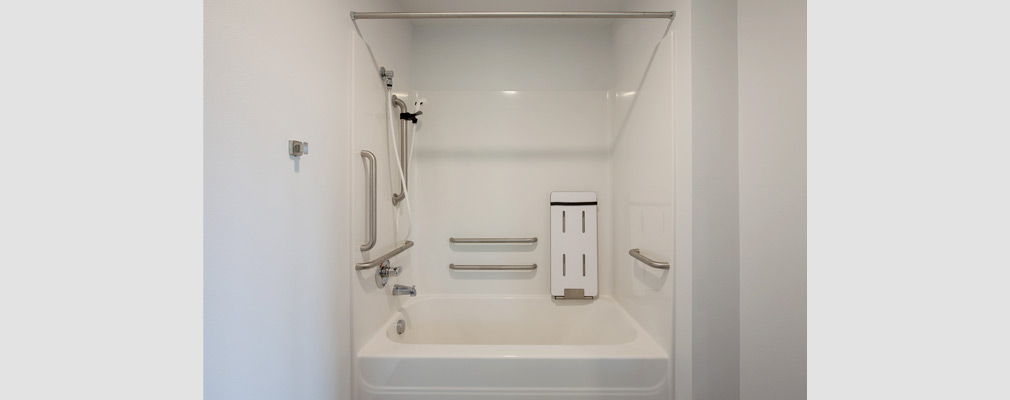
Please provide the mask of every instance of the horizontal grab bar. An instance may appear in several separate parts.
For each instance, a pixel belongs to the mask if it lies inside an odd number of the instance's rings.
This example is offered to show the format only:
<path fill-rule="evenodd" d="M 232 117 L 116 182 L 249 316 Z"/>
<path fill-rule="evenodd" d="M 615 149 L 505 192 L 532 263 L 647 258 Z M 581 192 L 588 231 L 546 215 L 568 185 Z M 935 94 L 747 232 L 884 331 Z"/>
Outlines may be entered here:
<path fill-rule="evenodd" d="M 596 12 L 576 11 L 543 11 L 523 12 L 509 11 L 487 12 L 358 12 L 350 11 L 350 20 L 363 19 L 434 19 L 457 18 L 655 18 L 674 19 L 677 11 Z"/>
<path fill-rule="evenodd" d="M 377 266 L 381 264 L 385 261 L 401 253 L 414 245 L 414 242 L 408 240 L 404 242 L 404 244 L 389 252 L 371 261 L 357 263 L 355 267 L 356 270 L 360 270 L 369 269 Z"/>
<path fill-rule="evenodd" d="M 449 264 L 449 268 L 453 270 L 534 270 L 538 267 L 536 264 L 528 265 L 465 265 Z"/>
<path fill-rule="evenodd" d="M 651 267 L 661 269 L 670 269 L 670 264 L 667 262 L 662 262 L 653 260 L 641 254 L 639 248 L 629 250 L 629 254 L 636 259 L 642 262 Z"/>
<path fill-rule="evenodd" d="M 535 243 L 538 241 L 537 237 L 525 238 L 460 238 L 450 237 L 449 239 L 450 243 L 463 244 L 486 244 L 490 243 L 505 244 L 530 244 Z"/>

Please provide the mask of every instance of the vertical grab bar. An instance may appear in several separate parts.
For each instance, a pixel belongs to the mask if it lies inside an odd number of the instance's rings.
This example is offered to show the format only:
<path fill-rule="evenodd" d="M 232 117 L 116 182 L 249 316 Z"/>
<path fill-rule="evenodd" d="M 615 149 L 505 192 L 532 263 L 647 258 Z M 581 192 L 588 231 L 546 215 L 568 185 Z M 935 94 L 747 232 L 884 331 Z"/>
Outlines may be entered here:
<path fill-rule="evenodd" d="M 366 251 L 371 249 L 375 246 L 377 234 L 376 229 L 377 222 L 376 199 L 377 175 L 376 171 L 377 167 L 376 163 L 376 159 L 373 153 L 363 149 L 360 153 L 362 158 L 368 160 L 370 164 L 368 182 L 368 206 L 369 210 L 368 231 L 368 242 L 360 246 L 361 251 Z"/>
<path fill-rule="evenodd" d="M 399 153 L 400 163 L 402 167 L 403 178 L 400 187 L 400 193 L 393 195 L 392 202 L 394 206 L 400 202 L 405 198 L 408 184 L 408 162 L 407 131 L 408 125 L 406 119 L 403 119 L 402 114 L 409 112 L 404 101 L 395 96 L 392 96 L 392 105 L 396 107 L 400 110 L 400 149 Z"/>

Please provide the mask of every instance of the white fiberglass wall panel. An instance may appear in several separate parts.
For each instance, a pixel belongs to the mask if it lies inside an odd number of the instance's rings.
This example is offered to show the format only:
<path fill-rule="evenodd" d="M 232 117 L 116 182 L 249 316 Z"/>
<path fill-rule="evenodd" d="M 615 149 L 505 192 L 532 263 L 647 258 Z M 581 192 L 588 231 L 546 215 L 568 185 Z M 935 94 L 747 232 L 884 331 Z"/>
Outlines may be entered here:
<path fill-rule="evenodd" d="M 352 263 L 333 267 L 348 271 L 352 281 L 353 348 L 356 352 L 396 310 L 402 298 L 389 295 L 392 286 L 397 283 L 411 284 L 414 273 L 413 248 L 392 259 L 393 266 L 403 266 L 402 276 L 390 279 L 385 288 L 378 288 L 374 279 L 376 268 L 355 272 L 353 263 L 371 260 L 388 252 L 404 242 L 407 224 L 401 222 L 401 229 L 397 230 L 394 207 L 391 200 L 393 191 L 398 192 L 399 177 L 387 130 L 385 87 L 363 41 L 352 31 L 352 62 L 351 147 L 345 150 L 350 153 L 352 242 L 348 243 L 333 243 L 334 246 L 345 245 L 350 247 Z M 364 21 L 359 23 L 362 33 L 372 48 L 379 66 L 395 71 L 393 92 L 410 105 L 414 102 L 406 95 L 411 92 L 409 63 L 410 25 L 405 21 Z M 361 149 L 370 151 L 376 156 L 377 176 L 376 204 L 377 208 L 376 244 L 370 251 L 361 251 L 360 246 L 368 241 L 367 165 L 360 155 Z M 399 120 L 397 112 L 394 108 L 394 134 L 399 141 Z"/>
<path fill-rule="evenodd" d="M 607 95 L 612 81 L 611 21 L 470 20 L 466 21 L 415 21 L 412 50 L 413 82 L 420 98 L 426 98 L 419 127 L 414 157 L 417 168 L 414 209 L 420 241 L 414 255 L 419 266 L 418 290 L 427 293 L 549 294 L 549 197 L 551 191 L 595 191 L 600 197 L 600 227 L 610 227 L 609 164 L 610 108 Z M 449 245 L 449 237 L 525 237 L 538 236 L 537 245 Z M 538 264 L 538 269 L 531 272 L 449 271 L 449 264 Z M 601 228 L 600 259 L 610 259 L 611 229 Z M 609 294 L 609 279 L 600 278 L 601 295 Z M 601 277 L 609 275 L 610 265 L 600 265 Z"/>
<path fill-rule="evenodd" d="M 426 242 L 415 251 L 419 268 L 418 284 L 426 293 L 549 294 L 550 243 L 549 196 L 552 191 L 593 191 L 599 194 L 601 224 L 609 225 L 609 159 L 607 148 L 609 109 L 605 92 L 479 91 L 465 92 L 422 91 L 418 94 L 426 99 L 423 127 L 418 131 L 415 158 L 417 167 L 415 217 Z M 449 237 L 538 237 L 536 245 L 479 245 L 449 244 Z M 535 271 L 450 271 L 448 264 L 538 264 Z M 608 229 L 600 234 L 600 257 L 609 256 L 610 233 Z M 601 265 L 601 270 L 609 271 L 609 266 Z"/>
<path fill-rule="evenodd" d="M 610 52 L 612 37 L 610 31 L 612 20 L 593 20 L 466 19 L 462 20 L 414 20 L 414 40 L 411 49 L 416 88 L 420 90 L 490 91 L 499 90 L 536 90 L 540 91 L 607 90 L 611 87 L 613 65 Z"/>
<path fill-rule="evenodd" d="M 676 272 L 675 252 L 674 161 L 672 38 L 668 36 L 659 43 L 668 21 L 620 21 L 615 26 L 614 58 L 617 62 L 613 97 L 613 149 L 614 251 L 613 266 L 614 296 L 639 323 L 670 353 L 672 345 L 674 280 Z M 667 270 L 652 268 L 628 255 L 628 251 L 635 248 L 650 258 L 670 263 L 673 267 Z"/>

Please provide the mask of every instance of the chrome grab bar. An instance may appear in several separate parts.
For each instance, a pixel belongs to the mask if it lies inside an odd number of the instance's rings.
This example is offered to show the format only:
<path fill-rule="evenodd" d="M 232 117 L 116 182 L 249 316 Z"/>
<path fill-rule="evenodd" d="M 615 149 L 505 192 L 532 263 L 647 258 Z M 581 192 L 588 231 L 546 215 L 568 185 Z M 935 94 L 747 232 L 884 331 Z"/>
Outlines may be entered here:
<path fill-rule="evenodd" d="M 366 251 L 371 249 L 375 246 L 377 233 L 376 198 L 377 176 L 376 170 L 377 168 L 376 159 L 373 153 L 363 149 L 360 153 L 363 159 L 370 161 L 368 184 L 368 205 L 369 209 L 368 232 L 368 242 L 360 246 L 360 251 Z"/>
<path fill-rule="evenodd" d="M 404 244 L 389 252 L 371 261 L 357 263 L 355 267 L 356 270 L 361 270 L 373 268 L 381 264 L 385 261 L 390 259 L 395 256 L 401 253 L 414 245 L 414 242 L 408 240 L 404 242 Z"/>
<path fill-rule="evenodd" d="M 448 242 L 459 244 L 485 244 L 489 243 L 504 244 L 529 244 L 536 243 L 538 239 L 536 237 L 528 238 L 460 238 L 450 237 Z"/>
<path fill-rule="evenodd" d="M 449 264 L 449 268 L 453 270 L 534 270 L 538 267 L 536 264 L 528 265 L 465 265 Z"/>
<path fill-rule="evenodd" d="M 662 262 L 653 260 L 641 254 L 639 249 L 637 248 L 629 250 L 629 254 L 634 258 L 638 260 L 651 267 L 659 269 L 670 269 L 670 264 L 667 262 Z"/>
<path fill-rule="evenodd" d="M 399 166 L 402 167 L 403 178 L 400 187 L 400 193 L 394 194 L 392 198 L 392 205 L 397 205 L 405 198 L 408 184 L 409 169 L 408 164 L 407 129 L 408 127 L 407 120 L 400 117 L 400 148 L 399 155 L 400 161 Z M 405 102 L 394 95 L 392 98 L 392 106 L 399 108 L 400 114 L 409 113 Z"/>

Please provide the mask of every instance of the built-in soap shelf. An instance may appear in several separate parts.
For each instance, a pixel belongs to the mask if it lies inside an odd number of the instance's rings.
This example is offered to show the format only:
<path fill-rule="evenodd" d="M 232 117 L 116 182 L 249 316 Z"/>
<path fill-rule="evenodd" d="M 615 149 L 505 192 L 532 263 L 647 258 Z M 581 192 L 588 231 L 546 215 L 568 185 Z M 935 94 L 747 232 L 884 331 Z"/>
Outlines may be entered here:
<path fill-rule="evenodd" d="M 536 270 L 538 264 L 520 265 L 511 265 L 499 264 L 489 265 L 459 264 L 449 263 L 449 269 L 456 271 L 531 271 Z M 464 238 L 450 237 L 449 242 L 453 244 L 536 244 L 538 240 L 538 237 L 518 238 Z"/>

